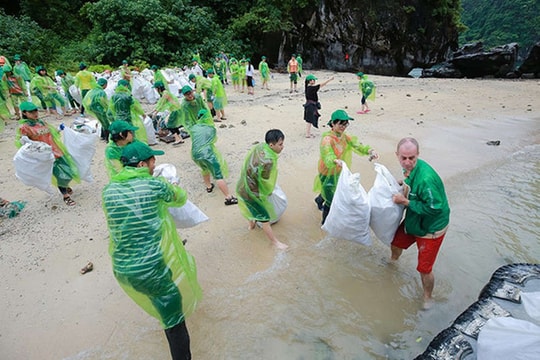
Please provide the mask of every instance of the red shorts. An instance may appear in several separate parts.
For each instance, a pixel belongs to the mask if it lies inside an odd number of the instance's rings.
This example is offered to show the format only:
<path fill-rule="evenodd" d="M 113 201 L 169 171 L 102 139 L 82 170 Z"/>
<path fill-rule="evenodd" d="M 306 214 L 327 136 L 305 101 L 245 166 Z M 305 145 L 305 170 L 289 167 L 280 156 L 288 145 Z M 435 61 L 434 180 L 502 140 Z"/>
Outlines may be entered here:
<path fill-rule="evenodd" d="M 418 272 L 427 274 L 431 273 L 435 261 L 440 247 L 445 236 L 445 234 L 437 238 L 421 238 L 405 233 L 403 224 L 401 224 L 397 230 L 391 245 L 402 249 L 406 249 L 416 242 L 418 250 L 418 261 L 417 270 Z"/>

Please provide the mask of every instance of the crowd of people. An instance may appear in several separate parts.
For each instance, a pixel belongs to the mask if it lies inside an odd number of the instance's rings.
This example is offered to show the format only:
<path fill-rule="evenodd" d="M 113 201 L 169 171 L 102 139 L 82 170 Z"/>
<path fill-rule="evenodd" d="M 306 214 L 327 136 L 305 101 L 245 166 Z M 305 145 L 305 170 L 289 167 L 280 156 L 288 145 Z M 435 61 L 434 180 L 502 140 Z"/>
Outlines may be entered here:
<path fill-rule="evenodd" d="M 200 64 L 200 57 L 194 55 L 189 74 L 189 83 L 179 89 L 179 95 L 171 93 L 168 81 L 157 66 L 153 66 L 155 88 L 161 97 L 148 115 L 131 93 L 133 77 L 126 60 L 121 67 L 121 78 L 109 100 L 104 90 L 109 82 L 104 78 L 96 78 L 82 61 L 75 77 L 57 70 L 66 97 L 62 96 L 55 82 L 43 66 L 38 66 L 32 78 L 18 55 L 14 57 L 16 66 L 3 64 L 2 85 L 0 108 L 1 122 L 6 121 L 6 101 L 10 97 L 15 119 L 22 118 L 17 133 L 17 145 L 23 136 L 51 145 L 55 159 L 52 170 L 53 178 L 67 206 L 74 206 L 72 183 L 80 181 L 76 164 L 62 142 L 59 130 L 46 122 L 38 112 L 39 107 L 56 115 L 79 111 L 82 116 L 93 115 L 102 127 L 101 137 L 108 142 L 105 152 L 105 163 L 110 182 L 102 191 L 103 206 L 110 235 L 113 272 L 120 285 L 130 297 L 146 311 L 159 320 L 165 332 L 173 359 L 190 359 L 189 334 L 184 320 L 196 307 L 201 297 L 201 290 L 196 277 L 195 262 L 186 250 L 166 209 L 186 205 L 187 194 L 179 185 L 153 175 L 157 157 L 165 152 L 149 147 L 143 118 L 167 112 L 166 128 L 174 138 L 174 145 L 185 143 L 180 131 L 186 131 L 191 142 L 191 157 L 200 169 L 206 192 L 213 192 L 216 185 L 223 195 L 225 206 L 238 205 L 239 211 L 247 219 L 249 230 L 259 224 L 268 240 L 276 249 L 286 250 L 289 245 L 277 239 L 271 227 L 276 211 L 269 198 L 276 189 L 279 155 L 284 149 L 285 134 L 279 129 L 267 130 L 264 140 L 248 151 L 233 194 L 227 183 L 228 169 L 226 160 L 216 146 L 217 134 L 215 123 L 225 121 L 226 89 L 230 73 L 233 90 L 253 95 L 255 70 L 249 58 L 239 60 L 221 53 L 216 56 L 211 69 L 204 69 Z M 449 224 L 449 208 L 442 180 L 431 166 L 419 158 L 419 143 L 413 138 L 405 137 L 397 144 L 396 155 L 403 170 L 405 192 L 393 195 L 393 202 L 406 207 L 405 215 L 391 245 L 391 260 L 396 261 L 404 250 L 416 243 L 418 250 L 418 269 L 423 287 L 423 298 L 426 308 L 431 303 L 434 284 L 433 265 Z M 318 169 L 314 184 L 315 201 L 322 213 L 322 224 L 326 221 L 344 164 L 350 167 L 353 153 L 368 156 L 370 160 L 378 158 L 377 151 L 345 131 L 353 119 L 344 109 L 335 109 L 327 122 L 328 130 L 321 135 Z M 306 124 L 306 138 L 313 138 L 311 127 L 318 127 L 320 103 L 317 91 L 332 81 L 333 77 L 319 83 L 312 73 L 305 77 L 304 120 Z M 298 92 L 297 83 L 303 72 L 302 56 L 293 54 L 287 67 L 290 82 L 289 93 Z M 370 111 L 366 101 L 373 98 L 375 85 L 362 73 L 357 73 L 362 96 L 360 114 Z M 271 77 L 267 59 L 263 56 L 258 66 L 262 89 L 268 89 Z M 73 84 L 79 90 L 81 99 L 77 100 L 70 91 Z M 0 206 L 6 208 L 10 203 L 2 199 Z"/>

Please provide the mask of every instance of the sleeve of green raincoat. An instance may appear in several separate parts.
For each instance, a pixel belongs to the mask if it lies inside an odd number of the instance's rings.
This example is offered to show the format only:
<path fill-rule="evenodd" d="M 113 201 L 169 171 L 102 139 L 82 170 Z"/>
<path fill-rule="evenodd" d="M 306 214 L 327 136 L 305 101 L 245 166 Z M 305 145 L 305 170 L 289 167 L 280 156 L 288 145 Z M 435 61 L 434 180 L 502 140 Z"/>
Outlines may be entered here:
<path fill-rule="evenodd" d="M 364 77 L 361 82 L 361 89 L 363 96 L 367 99 L 374 100 L 375 96 L 375 87 L 374 83 L 370 80 L 366 78 L 365 74 Z"/>
<path fill-rule="evenodd" d="M 109 226 L 111 240 L 109 248 L 116 277 L 123 290 L 146 312 L 160 321 L 162 328 L 167 329 L 180 323 L 194 311 L 203 294 L 198 282 L 195 260 L 185 249 L 175 227 L 172 217 L 168 211 L 168 207 L 182 207 L 187 201 L 186 191 L 178 186 L 169 184 L 164 178 L 150 178 L 145 185 L 157 201 L 157 216 L 148 205 L 148 196 L 141 197 L 144 201 L 135 202 L 139 199 L 129 194 L 140 191 L 142 185 L 130 186 L 129 177 L 135 171 L 147 172 L 147 169 L 128 168 L 115 176 L 109 185 L 103 191 L 103 207 Z M 142 241 L 141 246 L 133 247 L 138 241 Z"/>
<path fill-rule="evenodd" d="M 237 186 L 237 193 L 239 200 L 238 204 L 240 211 L 245 218 L 251 221 L 259 221 L 266 222 L 276 218 L 274 207 L 268 200 L 268 196 L 273 192 L 277 181 L 277 155 L 266 143 L 258 146 L 251 150 L 244 164 Z"/>
<path fill-rule="evenodd" d="M 363 144 L 359 141 L 357 136 L 353 136 L 347 135 L 347 143 L 353 151 L 359 155 L 369 155 L 369 150 L 370 152 L 371 148 L 369 145 L 365 145 Z M 350 166 L 350 163 L 347 164 Z"/>

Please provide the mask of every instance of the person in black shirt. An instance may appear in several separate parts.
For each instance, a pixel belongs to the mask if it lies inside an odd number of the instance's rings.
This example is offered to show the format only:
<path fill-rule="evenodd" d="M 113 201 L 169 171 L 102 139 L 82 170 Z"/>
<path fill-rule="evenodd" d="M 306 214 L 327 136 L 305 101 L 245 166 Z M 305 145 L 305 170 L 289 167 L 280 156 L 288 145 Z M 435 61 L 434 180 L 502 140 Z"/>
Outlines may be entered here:
<path fill-rule="evenodd" d="M 329 83 L 329 82 L 335 78 L 333 76 L 324 82 L 319 84 L 315 84 L 317 79 L 312 73 L 306 77 L 305 82 L 305 91 L 306 103 L 302 106 L 304 106 L 304 119 L 306 123 L 306 138 L 312 138 L 316 137 L 311 133 L 311 126 L 318 128 L 318 119 L 320 115 L 318 111 L 321 107 L 318 98 L 318 90 L 322 87 Z"/>

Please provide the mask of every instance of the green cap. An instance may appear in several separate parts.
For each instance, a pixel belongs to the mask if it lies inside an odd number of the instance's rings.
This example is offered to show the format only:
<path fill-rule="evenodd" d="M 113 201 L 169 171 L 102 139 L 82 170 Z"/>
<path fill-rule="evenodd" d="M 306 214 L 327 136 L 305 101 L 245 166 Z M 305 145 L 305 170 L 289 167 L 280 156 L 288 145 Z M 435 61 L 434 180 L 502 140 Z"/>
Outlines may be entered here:
<path fill-rule="evenodd" d="M 15 54 L 17 55 L 14 55 L 14 60 L 16 61 L 21 60 L 21 56 L 19 54 Z"/>
<path fill-rule="evenodd" d="M 128 61 L 127 60 L 123 60 L 122 63 L 123 64 L 128 64 Z"/>
<path fill-rule="evenodd" d="M 262 56 L 261 59 L 264 59 L 262 60 L 266 59 L 266 56 Z"/>
<path fill-rule="evenodd" d="M 82 61 L 79 65 L 79 69 L 82 70 L 88 67 L 87 66 L 84 62 L 83 63 Z"/>
<path fill-rule="evenodd" d="M 38 110 L 37 106 L 34 103 L 26 101 L 20 104 L 19 107 L 22 112 L 29 111 L 27 112 Z"/>
<path fill-rule="evenodd" d="M 184 96 L 187 93 L 191 92 L 194 90 L 188 85 L 186 85 L 182 87 L 181 92 Z"/>
<path fill-rule="evenodd" d="M 213 69 L 208 69 L 207 72 L 207 74 L 214 74 L 215 73 Z"/>
<path fill-rule="evenodd" d="M 194 79 L 196 79 L 196 75 L 194 74 L 190 74 L 188 78 L 190 81 Z"/>
<path fill-rule="evenodd" d="M 122 163 L 126 166 L 136 166 L 140 161 L 144 161 L 154 156 L 159 155 L 163 155 L 165 151 L 158 150 L 154 150 L 147 145 L 147 144 L 140 141 L 134 141 L 123 148 L 121 159 Z"/>
<path fill-rule="evenodd" d="M 44 66 L 40 65 L 35 68 L 36 73 L 37 73 L 42 70 L 45 70 Z"/>
<path fill-rule="evenodd" d="M 107 80 L 104 78 L 100 78 L 97 80 L 97 84 L 102 87 L 106 84 L 107 84 Z"/>
<path fill-rule="evenodd" d="M 332 113 L 331 118 L 327 124 L 327 125 L 331 125 L 334 121 L 350 121 L 355 120 L 349 116 L 345 110 L 337 110 Z"/>
<path fill-rule="evenodd" d="M 56 75 L 60 76 L 61 75 L 65 74 L 65 72 L 63 70 L 59 69 L 57 70 L 56 71 Z"/>
<path fill-rule="evenodd" d="M 306 77 L 306 81 L 317 80 L 317 78 L 312 74 L 311 74 Z"/>
<path fill-rule="evenodd" d="M 194 61 L 198 61 L 197 58 L 193 57 L 191 61 L 193 62 Z"/>
<path fill-rule="evenodd" d="M 165 88 L 165 86 L 163 82 L 161 81 L 157 81 L 153 84 L 153 88 Z"/>
<path fill-rule="evenodd" d="M 119 134 L 125 131 L 135 131 L 139 128 L 132 125 L 126 121 L 122 120 L 115 120 L 110 124 L 109 128 L 109 132 L 114 135 Z"/>
<path fill-rule="evenodd" d="M 122 79 L 118 81 L 117 85 L 120 86 L 129 87 L 129 81 L 125 80 L 126 79 Z"/>
<path fill-rule="evenodd" d="M 160 68 L 156 65 L 152 65 L 151 68 L 151 70 L 156 70 Z"/>
<path fill-rule="evenodd" d="M 358 72 L 356 75 L 360 77 L 364 76 L 364 73 L 362 72 Z"/>

